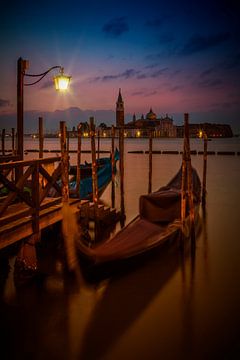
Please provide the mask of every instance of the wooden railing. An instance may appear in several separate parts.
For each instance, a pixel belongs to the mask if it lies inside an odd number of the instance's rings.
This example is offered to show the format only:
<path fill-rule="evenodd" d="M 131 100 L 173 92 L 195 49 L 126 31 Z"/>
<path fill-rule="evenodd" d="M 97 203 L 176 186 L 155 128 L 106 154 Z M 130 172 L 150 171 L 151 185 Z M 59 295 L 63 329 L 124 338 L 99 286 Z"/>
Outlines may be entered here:
<path fill-rule="evenodd" d="M 61 157 L 54 157 L 50 158 L 24 161 L 15 161 L 0 163 L 0 191 L 2 195 L 0 198 L 0 226 L 5 225 L 13 221 L 18 220 L 24 217 L 31 216 L 32 220 L 32 225 L 34 233 L 39 231 L 39 212 L 55 204 L 61 202 L 61 188 L 57 182 L 61 176 Z M 50 164 L 52 164 L 54 168 L 52 174 L 45 168 Z M 54 189 L 54 197 L 49 196 L 50 189 Z M 20 172 L 21 176 L 13 176 L 13 174 L 19 174 Z"/>

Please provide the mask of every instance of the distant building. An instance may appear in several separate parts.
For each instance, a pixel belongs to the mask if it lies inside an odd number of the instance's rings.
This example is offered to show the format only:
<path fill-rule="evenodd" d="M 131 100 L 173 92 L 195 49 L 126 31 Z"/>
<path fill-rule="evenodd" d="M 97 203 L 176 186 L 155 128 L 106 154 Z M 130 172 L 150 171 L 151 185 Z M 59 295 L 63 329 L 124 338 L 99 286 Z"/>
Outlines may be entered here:
<path fill-rule="evenodd" d="M 153 111 L 151 107 L 148 113 L 147 113 L 145 119 L 143 113 L 140 119 L 136 119 L 135 113 L 133 116 L 133 120 L 125 125 L 125 131 L 127 132 L 127 136 L 136 137 L 141 137 L 148 136 L 150 130 L 152 130 L 154 137 L 176 137 L 176 127 L 173 123 L 173 119 L 166 114 L 166 117 L 157 118 L 157 115 Z"/>
<path fill-rule="evenodd" d="M 196 124 L 189 124 L 189 131 L 190 137 L 198 137 L 199 135 L 200 130 L 204 130 L 208 137 L 209 138 L 224 138 L 233 137 L 233 133 L 230 125 L 226 124 L 205 123 L 200 123 Z M 177 126 L 177 137 L 183 137 L 184 133 L 184 126 Z"/>

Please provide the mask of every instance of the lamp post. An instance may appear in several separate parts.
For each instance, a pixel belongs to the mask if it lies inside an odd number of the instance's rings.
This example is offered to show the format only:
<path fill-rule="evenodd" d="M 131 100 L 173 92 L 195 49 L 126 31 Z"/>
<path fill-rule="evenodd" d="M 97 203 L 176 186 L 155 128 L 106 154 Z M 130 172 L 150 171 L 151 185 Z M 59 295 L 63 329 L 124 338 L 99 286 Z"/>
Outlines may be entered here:
<path fill-rule="evenodd" d="M 63 91 L 67 90 L 70 82 L 71 76 L 64 75 L 64 71 L 63 67 L 59 66 L 54 66 L 50 68 L 46 71 L 40 74 L 28 74 L 24 72 L 29 68 L 29 63 L 27 60 L 23 60 L 20 56 L 17 63 L 17 153 L 20 159 L 23 160 L 23 154 L 24 148 L 23 144 L 24 130 L 24 115 L 23 117 L 24 109 L 23 105 L 24 103 L 24 86 L 30 86 L 35 84 L 39 82 L 51 71 L 55 69 L 59 69 L 60 73 L 53 78 L 56 90 Z M 30 83 L 24 83 L 24 77 L 33 77 L 38 79 Z"/>

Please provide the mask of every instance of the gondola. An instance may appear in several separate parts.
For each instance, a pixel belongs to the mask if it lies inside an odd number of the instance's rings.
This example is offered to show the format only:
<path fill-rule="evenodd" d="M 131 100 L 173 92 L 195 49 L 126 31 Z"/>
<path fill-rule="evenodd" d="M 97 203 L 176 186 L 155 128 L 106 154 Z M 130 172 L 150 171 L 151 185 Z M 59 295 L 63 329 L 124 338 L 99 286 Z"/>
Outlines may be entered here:
<path fill-rule="evenodd" d="M 181 191 L 182 167 L 170 182 L 166 186 L 162 187 L 157 191 L 150 194 L 140 196 L 139 201 L 139 214 L 125 227 L 121 230 L 112 238 L 91 248 L 83 241 L 79 241 L 77 245 L 80 257 L 90 270 L 123 261 L 137 257 L 165 244 L 174 241 L 180 234 L 182 230 L 181 213 Z M 201 183 L 196 170 L 192 167 L 192 178 L 194 202 L 194 211 L 197 216 L 201 197 Z M 186 213 L 185 225 L 184 229 L 187 230 L 190 219 L 189 209 L 187 206 Z"/>
<path fill-rule="evenodd" d="M 108 185 L 111 181 L 112 177 L 112 170 L 111 157 L 107 157 L 101 158 L 96 161 L 97 172 L 98 186 L 98 193 L 100 197 Z M 81 164 L 80 169 L 80 185 L 79 190 L 81 199 L 85 199 L 92 200 L 92 164 L 84 162 L 86 164 Z M 69 185 L 70 197 L 77 197 L 80 195 L 76 193 L 76 176 L 77 170 L 76 166 L 70 166 L 69 172 L 70 178 Z M 114 156 L 115 161 L 114 168 L 115 175 L 117 170 L 116 164 L 119 159 L 119 152 L 116 148 Z"/>

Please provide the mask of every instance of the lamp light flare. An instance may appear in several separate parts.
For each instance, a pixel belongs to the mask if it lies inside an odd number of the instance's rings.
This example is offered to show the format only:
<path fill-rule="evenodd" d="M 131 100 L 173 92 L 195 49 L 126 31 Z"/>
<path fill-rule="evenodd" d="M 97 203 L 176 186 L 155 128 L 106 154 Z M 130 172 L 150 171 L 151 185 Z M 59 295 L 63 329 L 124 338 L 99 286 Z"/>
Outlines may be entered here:
<path fill-rule="evenodd" d="M 53 78 L 56 90 L 59 91 L 66 91 L 68 89 L 71 77 L 72 76 L 68 76 L 64 75 L 63 68 L 61 68 L 60 73 L 61 74 L 57 75 Z"/>

